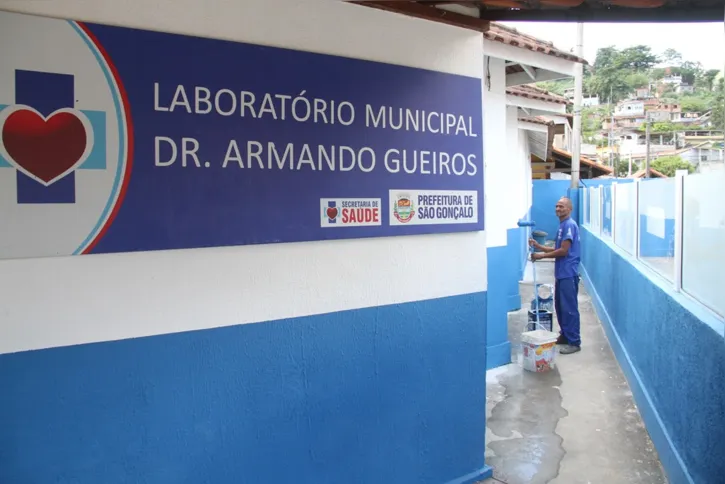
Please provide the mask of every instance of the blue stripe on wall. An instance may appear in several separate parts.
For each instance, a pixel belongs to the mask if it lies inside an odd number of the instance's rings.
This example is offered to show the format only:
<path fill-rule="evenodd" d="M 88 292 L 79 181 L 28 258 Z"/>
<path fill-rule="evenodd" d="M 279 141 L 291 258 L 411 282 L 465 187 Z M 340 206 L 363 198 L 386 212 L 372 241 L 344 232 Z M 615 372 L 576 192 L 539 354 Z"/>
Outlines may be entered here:
<path fill-rule="evenodd" d="M 507 229 L 507 245 L 498 247 L 487 248 L 488 270 L 487 341 L 487 369 L 495 368 L 511 362 L 511 346 L 508 335 L 508 312 L 520 309 L 522 304 L 519 288 L 525 266 L 526 230 L 519 228 Z"/>
<path fill-rule="evenodd" d="M 584 229 L 582 233 L 582 263 L 585 282 L 619 363 L 626 375 L 641 414 L 671 483 L 721 483 L 725 474 L 725 394 L 722 387 L 725 380 L 725 337 L 713 328 L 723 329 L 723 322 L 701 310 L 699 314 L 688 307 L 696 304 L 673 292 L 656 276 L 650 276 L 632 263 L 630 258 Z"/>
<path fill-rule="evenodd" d="M 34 483 L 114 484 L 119 483 L 177 484 L 328 483 L 419 483 L 474 482 L 491 474 L 484 465 L 485 437 L 486 292 L 453 297 L 224 328 L 0 355 L 0 482 L 17 484 Z"/>
<path fill-rule="evenodd" d="M 509 245 L 487 248 L 488 272 L 487 328 L 486 337 L 487 354 L 486 369 L 492 369 L 510 363 L 511 359 L 511 347 L 508 336 L 507 309 L 508 302 L 507 287 L 507 281 L 514 271 L 515 259 L 511 257 L 512 250 Z"/>

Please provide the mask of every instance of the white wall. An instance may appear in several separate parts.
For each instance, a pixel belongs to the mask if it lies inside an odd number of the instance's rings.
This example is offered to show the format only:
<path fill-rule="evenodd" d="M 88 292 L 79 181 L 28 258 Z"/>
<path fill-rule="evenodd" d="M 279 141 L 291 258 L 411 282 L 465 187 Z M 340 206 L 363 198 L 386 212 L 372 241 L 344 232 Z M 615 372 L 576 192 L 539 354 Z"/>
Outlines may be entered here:
<path fill-rule="evenodd" d="M 110 340 L 262 321 L 434 298 L 486 290 L 486 233 L 471 233 L 123 254 L 0 261 L 0 353 Z M 482 78 L 483 63 L 482 40 L 480 33 L 331 0 L 286 0 L 283 4 L 266 0 L 56 0 L 52 1 L 0 0 L 0 9 L 155 30 L 227 39 L 366 59 Z M 503 136 L 504 104 L 486 114 L 484 140 L 491 140 L 490 130 Z M 499 186 L 497 198 L 507 193 L 496 177 L 506 169 L 497 166 L 486 178 L 486 187 Z M 504 155 L 506 151 L 500 144 L 484 152 L 487 158 Z M 496 76 L 496 96 L 503 99 L 505 79 Z M 503 61 L 491 60 L 497 73 L 503 74 Z M 498 222 L 495 217 L 486 221 L 488 228 Z"/>
<path fill-rule="evenodd" d="M 507 229 L 517 228 L 517 222 L 530 209 L 532 197 L 531 191 L 532 187 L 529 144 L 525 130 L 520 130 L 518 120 L 518 108 L 514 106 L 507 106 L 505 60 L 491 57 L 488 64 L 490 72 L 490 87 L 484 87 L 484 144 L 486 168 L 486 228 L 488 247 L 506 246 L 507 242 Z"/>
<path fill-rule="evenodd" d="M 527 212 L 530 206 L 530 197 L 527 189 L 531 184 L 530 169 L 530 155 L 527 132 L 520 130 L 518 121 L 519 111 L 516 106 L 507 106 L 506 123 L 507 135 L 507 143 L 510 148 L 507 173 L 510 177 L 506 180 L 510 191 L 508 204 L 511 208 L 507 212 L 507 228 L 515 228 L 519 219 Z"/>
<path fill-rule="evenodd" d="M 507 146 L 506 111 L 506 85 L 505 60 L 486 56 L 484 63 L 484 68 L 490 77 L 490 83 L 483 87 L 484 121 L 485 197 L 486 201 L 485 210 L 487 239 L 488 247 L 506 246 L 507 241 L 507 211 L 505 200 L 509 195 L 505 185 L 508 175 L 507 161 L 510 157 L 510 151 Z"/>

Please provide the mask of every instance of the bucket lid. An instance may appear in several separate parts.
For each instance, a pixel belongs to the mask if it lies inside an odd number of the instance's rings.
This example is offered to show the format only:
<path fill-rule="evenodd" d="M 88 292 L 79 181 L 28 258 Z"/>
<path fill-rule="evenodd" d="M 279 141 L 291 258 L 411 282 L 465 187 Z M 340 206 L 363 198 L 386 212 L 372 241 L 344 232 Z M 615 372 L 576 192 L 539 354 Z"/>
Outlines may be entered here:
<path fill-rule="evenodd" d="M 558 334 L 550 331 L 540 329 L 540 330 L 529 331 L 521 334 L 521 338 L 522 342 L 538 345 L 548 344 L 554 342 L 558 339 Z"/>
<path fill-rule="evenodd" d="M 553 287 L 549 284 L 538 284 L 537 287 L 537 291 L 539 298 L 543 299 L 547 299 L 552 297 L 553 291 Z"/>

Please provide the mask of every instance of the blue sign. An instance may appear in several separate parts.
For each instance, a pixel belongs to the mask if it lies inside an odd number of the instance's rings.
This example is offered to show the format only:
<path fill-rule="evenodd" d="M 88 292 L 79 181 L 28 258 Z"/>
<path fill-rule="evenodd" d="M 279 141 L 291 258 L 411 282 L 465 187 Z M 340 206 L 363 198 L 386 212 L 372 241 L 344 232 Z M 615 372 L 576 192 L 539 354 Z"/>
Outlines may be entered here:
<path fill-rule="evenodd" d="M 300 51 L 0 12 L 0 30 L 17 36 L 0 68 L 0 85 L 14 86 L 14 92 L 0 90 L 0 222 L 12 234 L 0 242 L 0 257 L 11 257 L 157 250 L 483 230 L 483 160 L 481 79 L 432 71 Z"/>

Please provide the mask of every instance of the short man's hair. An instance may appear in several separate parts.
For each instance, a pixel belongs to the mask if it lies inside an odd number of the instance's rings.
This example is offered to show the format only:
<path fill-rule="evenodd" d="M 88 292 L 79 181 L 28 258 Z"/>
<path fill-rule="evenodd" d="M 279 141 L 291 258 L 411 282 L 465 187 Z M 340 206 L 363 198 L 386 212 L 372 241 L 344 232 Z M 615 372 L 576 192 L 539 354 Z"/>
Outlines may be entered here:
<path fill-rule="evenodd" d="M 563 201 L 569 209 L 573 210 L 573 204 L 570 198 L 566 197 L 562 197 L 561 196 L 560 201 Z"/>

